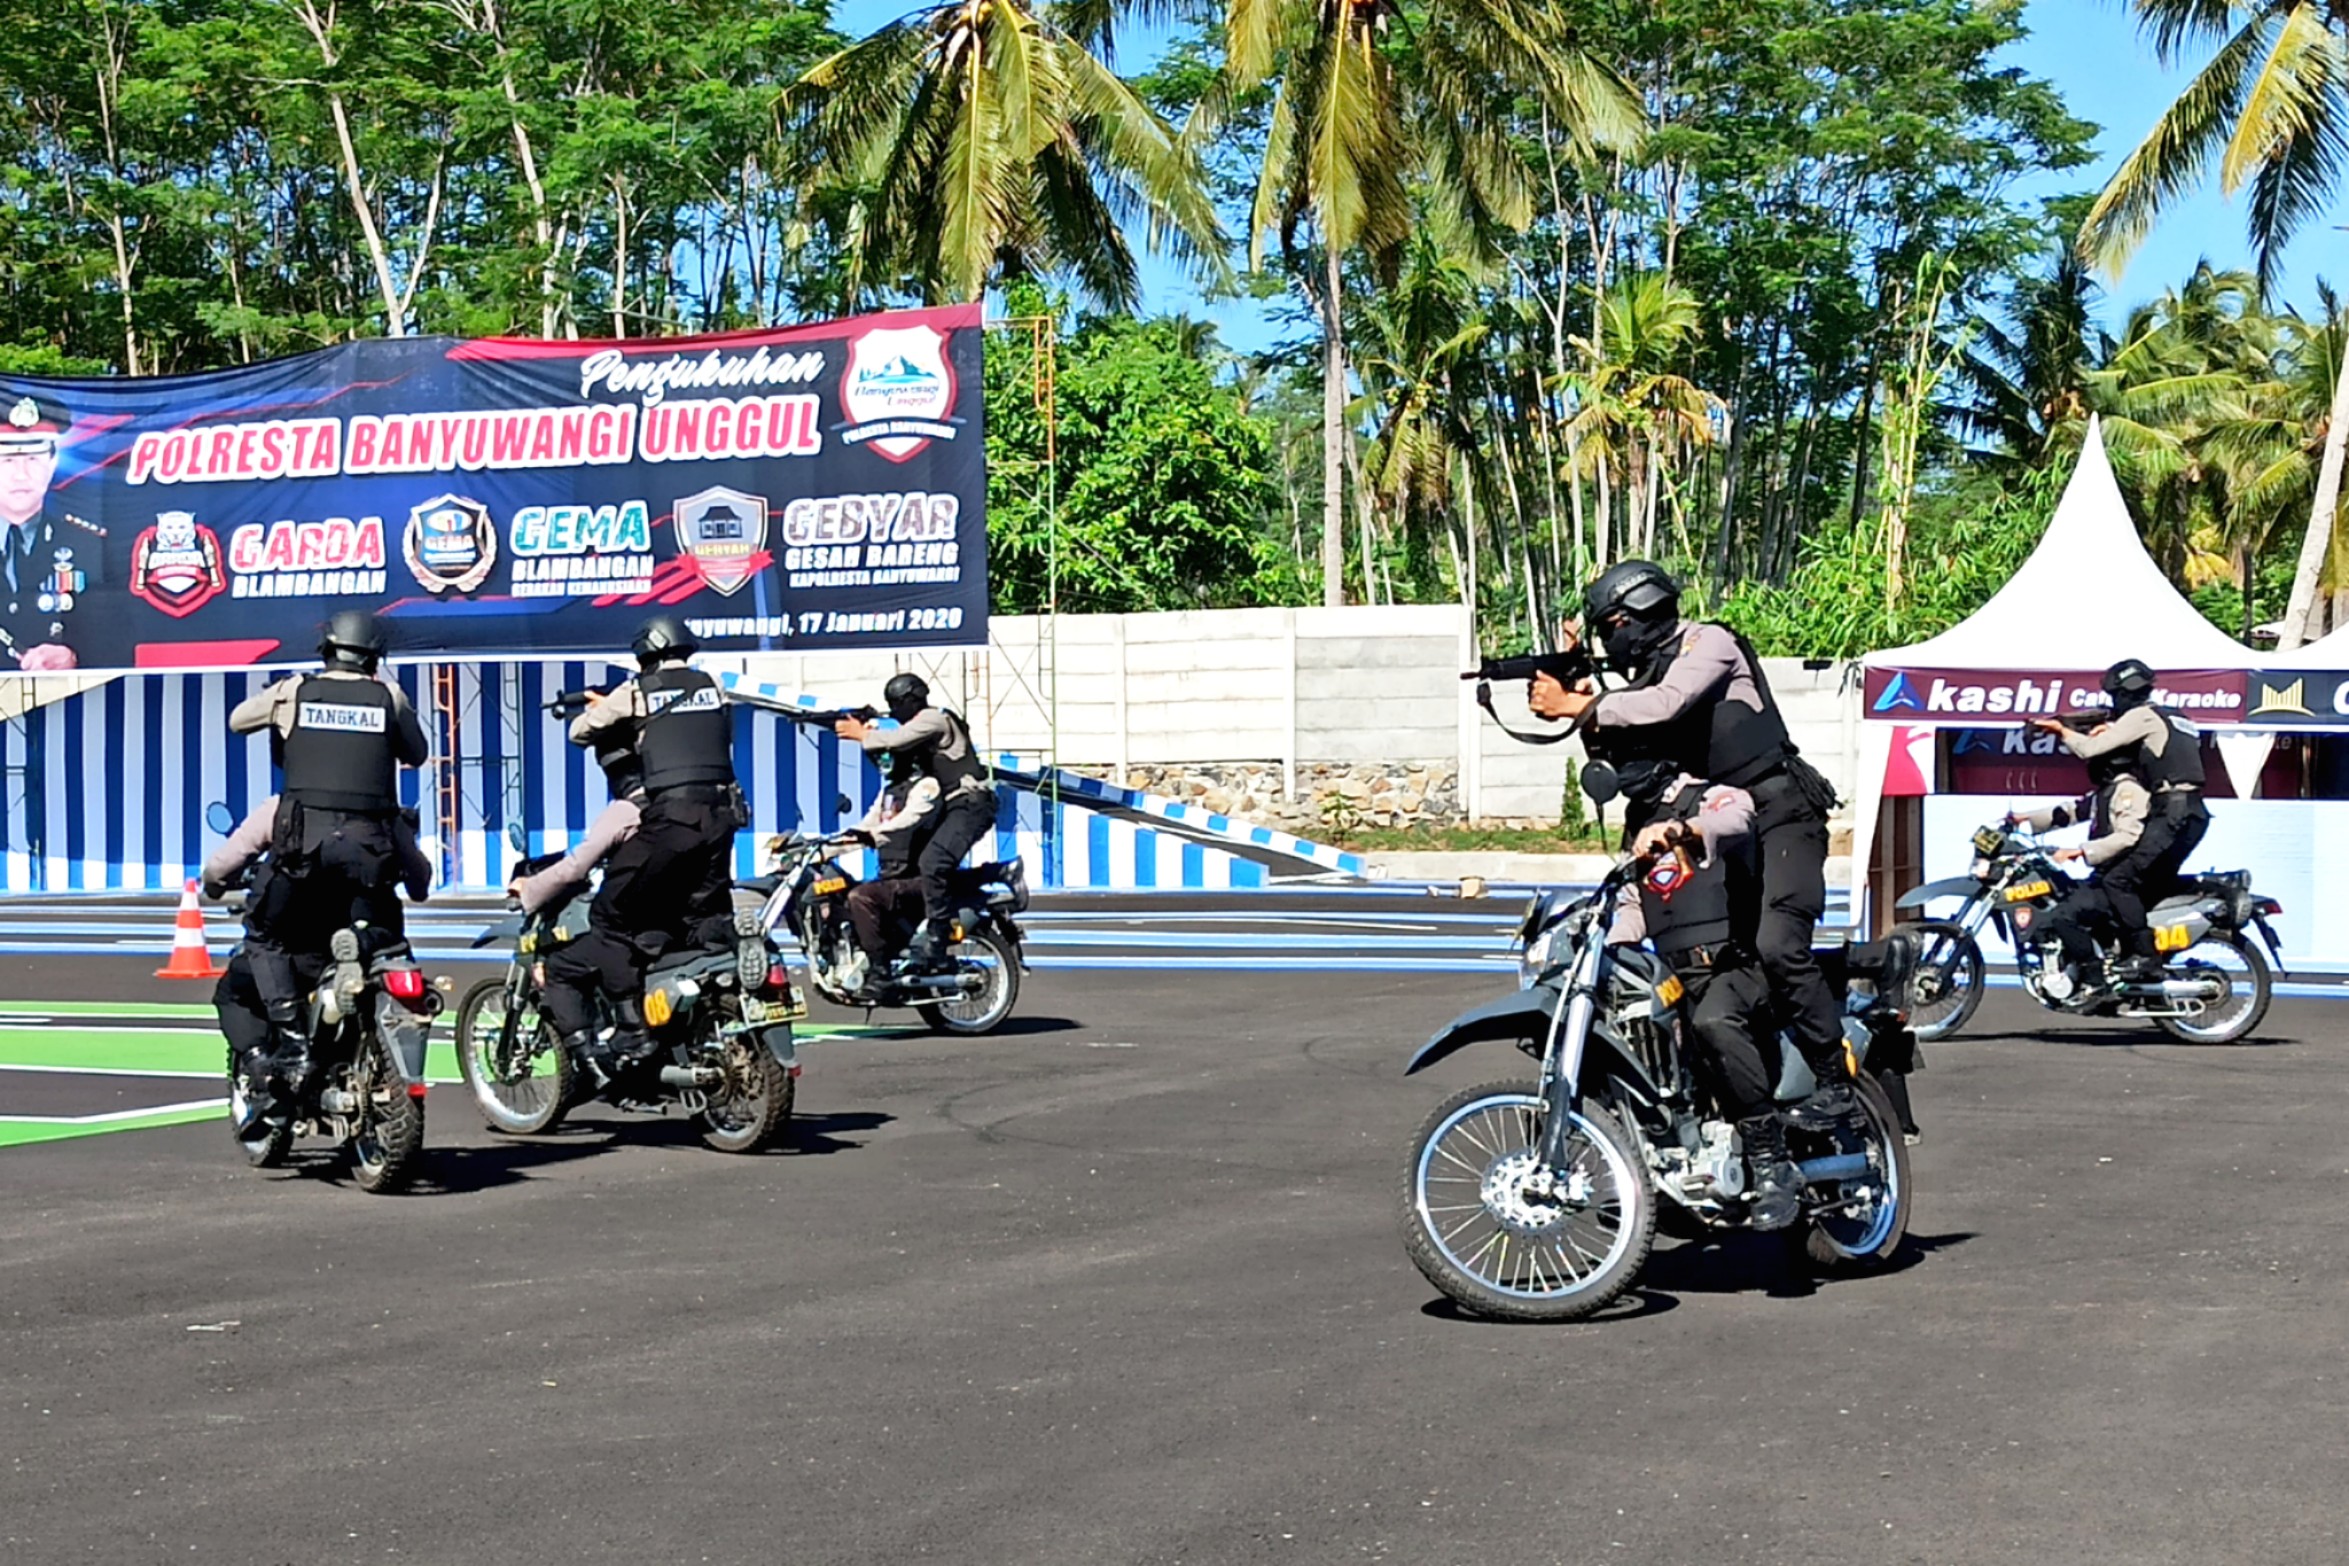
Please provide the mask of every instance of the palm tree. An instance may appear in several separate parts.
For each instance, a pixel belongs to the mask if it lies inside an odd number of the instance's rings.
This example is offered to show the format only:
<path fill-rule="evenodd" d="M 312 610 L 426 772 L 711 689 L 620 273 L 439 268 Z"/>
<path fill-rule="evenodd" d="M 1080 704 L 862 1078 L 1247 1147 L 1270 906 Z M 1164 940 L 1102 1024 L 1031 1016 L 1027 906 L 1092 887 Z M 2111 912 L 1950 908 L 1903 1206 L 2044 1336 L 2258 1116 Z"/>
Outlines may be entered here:
<path fill-rule="evenodd" d="M 1565 429 L 1574 476 L 1595 475 L 1598 482 L 1598 529 L 1593 558 L 1604 562 L 1613 552 L 1607 534 L 1612 496 L 1619 480 L 1625 504 L 1621 549 L 1652 554 L 1659 501 L 1669 468 L 1692 448 L 1711 443 L 1715 419 L 1726 414 L 1722 401 L 1674 369 L 1687 342 L 1701 326 L 1701 308 L 1693 294 L 1656 271 L 1621 278 L 1600 302 L 1601 341 L 1573 338 L 1589 366 L 1570 381 L 1576 411 Z"/>
<path fill-rule="evenodd" d="M 1966 350 L 1954 368 L 1966 397 L 1949 410 L 1960 427 L 1991 444 L 1971 454 L 1984 463 L 2003 468 L 2035 468 L 2048 457 L 2057 429 L 2085 417 L 2084 373 L 2099 362 L 2105 344 L 2090 322 L 2096 290 L 2089 268 L 2071 245 L 2063 246 L 2047 276 L 2022 278 L 2011 289 L 2004 321 L 1978 316 L 1971 324 Z"/>
<path fill-rule="evenodd" d="M 1224 243 L 1192 149 L 1087 46 L 1102 30 L 1098 16 L 1072 12 L 1067 22 L 1022 0 L 954 0 L 909 13 L 808 69 L 792 102 L 805 109 L 826 175 L 855 193 L 850 259 L 853 290 L 904 288 L 931 299 L 978 300 L 996 275 L 1066 274 L 1095 302 L 1125 308 L 1138 296 L 1136 268 L 1122 225 L 1140 218 L 1177 253 L 1218 265 Z"/>
<path fill-rule="evenodd" d="M 2273 283 L 2286 243 L 2305 221 L 2322 214 L 2349 164 L 2349 7 L 2331 0 L 2132 0 L 2140 25 L 2166 64 L 2179 58 L 2191 44 L 2217 43 L 2217 50 L 2113 177 L 2089 213 L 2079 239 L 2083 256 L 2117 271 L 2166 207 L 2204 179 L 2215 154 L 2222 191 L 2230 196 L 2249 183 L 2248 229 L 2257 253 L 2259 287 Z M 2318 582 L 2337 515 L 2344 459 L 2349 456 L 2349 355 L 2334 382 L 2320 471 L 2279 645 L 2294 648 L 2316 627 Z"/>
<path fill-rule="evenodd" d="M 1563 10 L 1535 0 L 1436 0 L 1408 12 L 1395 0 L 1227 0 L 1225 104 L 1274 83 L 1269 132 L 1252 205 L 1251 263 L 1261 265 L 1266 239 L 1276 236 L 1294 276 L 1313 275 L 1301 256 L 1301 230 L 1310 227 L 1320 246 L 1318 279 L 1304 286 L 1317 307 L 1323 338 L 1323 563 L 1325 603 L 1343 604 L 1347 379 L 1343 296 L 1346 260 L 1358 254 L 1382 265 L 1394 255 L 1427 202 L 1448 212 L 1472 236 L 1521 229 L 1532 219 L 1532 197 L 1524 163 L 1507 138 L 1508 94 L 1523 90 L 1540 98 L 1552 133 L 1587 151 L 1636 142 L 1642 122 L 1635 98 L 1612 73 L 1573 43 Z M 1210 103 L 1194 124 L 1212 128 L 1219 105 Z"/>

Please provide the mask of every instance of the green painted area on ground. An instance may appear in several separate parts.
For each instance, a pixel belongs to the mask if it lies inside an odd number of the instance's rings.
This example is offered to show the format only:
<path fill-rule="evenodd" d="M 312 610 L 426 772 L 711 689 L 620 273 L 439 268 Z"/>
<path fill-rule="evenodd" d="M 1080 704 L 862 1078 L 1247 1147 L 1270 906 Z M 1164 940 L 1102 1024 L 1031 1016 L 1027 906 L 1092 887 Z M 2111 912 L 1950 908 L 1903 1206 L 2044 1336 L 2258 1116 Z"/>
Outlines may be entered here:
<path fill-rule="evenodd" d="M 109 1002 L 75 1000 L 50 1002 L 14 999 L 0 1000 L 0 1019 L 23 1016 L 191 1017 L 209 1019 L 216 1014 L 210 1003 L 115 1001 Z"/>
<path fill-rule="evenodd" d="M 224 1112 L 217 1108 L 167 1110 L 154 1114 L 91 1124 L 48 1122 L 13 1122 L 0 1120 L 0 1149 L 65 1140 L 113 1132 L 159 1128 L 221 1118 Z"/>

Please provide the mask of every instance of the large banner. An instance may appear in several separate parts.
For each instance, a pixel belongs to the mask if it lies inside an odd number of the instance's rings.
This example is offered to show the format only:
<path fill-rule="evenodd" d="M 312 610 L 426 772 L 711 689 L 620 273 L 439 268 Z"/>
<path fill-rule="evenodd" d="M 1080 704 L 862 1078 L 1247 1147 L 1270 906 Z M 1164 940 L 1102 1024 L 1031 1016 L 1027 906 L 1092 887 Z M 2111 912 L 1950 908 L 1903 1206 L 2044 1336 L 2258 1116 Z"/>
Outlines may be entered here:
<path fill-rule="evenodd" d="M 421 339 L 367 341 L 201 377 L 96 380 L 0 379 L 0 669 L 232 668 L 311 658 L 325 617 L 354 606 L 383 614 L 396 656 L 493 657 L 618 651 L 653 608 L 676 611 L 714 651 L 984 644 L 987 608 L 981 316 L 973 305 L 710 337 L 599 342 Z"/>
<path fill-rule="evenodd" d="M 2101 686 L 2102 671 L 1974 671 L 1925 668 L 1894 669 L 1870 667 L 1863 674 L 1864 712 L 1869 719 L 1908 724 L 1956 724 L 1987 719 L 2015 722 L 2089 712 L 2111 705 Z M 2154 701 L 2206 726 L 2229 726 L 2243 722 L 2246 674 L 2236 670 L 2166 670 L 2159 672 Z"/>

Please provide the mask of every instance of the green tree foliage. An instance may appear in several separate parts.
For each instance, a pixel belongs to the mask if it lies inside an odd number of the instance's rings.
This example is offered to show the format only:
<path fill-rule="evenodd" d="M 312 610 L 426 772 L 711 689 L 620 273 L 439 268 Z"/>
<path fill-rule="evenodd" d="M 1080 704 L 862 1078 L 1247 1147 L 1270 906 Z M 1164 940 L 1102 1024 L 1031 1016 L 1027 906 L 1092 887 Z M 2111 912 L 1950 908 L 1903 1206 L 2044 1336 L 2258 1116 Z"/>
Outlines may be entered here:
<path fill-rule="evenodd" d="M 1059 608 L 1070 613 L 1234 607 L 1295 601 L 1304 584 L 1272 530 L 1282 497 L 1265 424 L 1248 416 L 1234 387 L 1217 382 L 1204 348 L 1213 340 L 1192 322 L 1088 318 L 1058 346 L 1055 394 L 1057 464 L 1046 466 L 1045 411 L 1036 397 L 1036 365 L 1028 337 L 1018 332 L 991 333 L 988 357 L 990 570 L 996 607 L 1005 612 L 1038 612 L 1051 602 L 1055 557 Z M 1059 478 L 1056 530 L 1048 480 Z"/>

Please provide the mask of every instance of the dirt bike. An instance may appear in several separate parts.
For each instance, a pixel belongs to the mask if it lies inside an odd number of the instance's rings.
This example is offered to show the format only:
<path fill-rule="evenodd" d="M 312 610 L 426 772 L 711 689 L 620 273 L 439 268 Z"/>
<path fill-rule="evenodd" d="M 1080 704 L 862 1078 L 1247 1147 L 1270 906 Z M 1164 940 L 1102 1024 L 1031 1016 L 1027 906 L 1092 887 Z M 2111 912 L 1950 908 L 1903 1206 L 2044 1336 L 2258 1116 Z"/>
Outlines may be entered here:
<path fill-rule="evenodd" d="M 777 869 L 756 885 L 771 889 L 762 917 L 768 927 L 790 930 L 806 955 L 812 987 L 829 1001 L 844 1006 L 911 1007 L 931 1029 L 966 1035 L 988 1034 L 1009 1017 L 1019 994 L 1025 936 L 1014 918 L 1030 901 L 1023 863 L 1016 858 L 955 871 L 952 882 L 956 909 L 948 952 L 952 971 L 907 978 L 872 973 L 849 920 L 848 898 L 859 882 L 834 856 L 861 841 L 852 835 L 813 837 L 794 834 L 773 838 L 767 846 Z M 903 951 L 917 931 L 909 920 L 893 919 L 887 931 L 892 951 Z"/>
<path fill-rule="evenodd" d="M 298 1137 L 325 1136 L 346 1151 L 356 1182 L 369 1193 L 392 1194 L 410 1187 L 424 1158 L 427 1041 L 433 1018 L 442 1010 L 442 995 L 418 967 L 404 938 L 362 922 L 331 935 L 328 958 L 304 1005 L 310 1068 L 298 1096 L 255 1119 L 252 1105 L 268 1090 L 263 1063 L 228 1052 L 229 1116 L 235 1138 L 253 1168 L 273 1168 L 286 1162 Z M 241 917 L 250 885 L 249 875 L 226 888 L 220 900 Z M 234 825 L 224 805 L 214 804 L 207 816 L 215 830 L 226 834 Z"/>
<path fill-rule="evenodd" d="M 476 949 L 509 942 L 513 953 L 505 974 L 472 985 L 459 1006 L 456 1032 L 460 1070 L 488 1126 L 523 1136 L 551 1131 L 579 1104 L 599 1095 L 624 1110 L 655 1114 L 678 1108 L 695 1120 L 706 1145 L 726 1153 L 756 1153 L 787 1136 L 800 1072 L 792 1023 L 806 1014 L 777 945 L 767 938 L 758 914 L 763 899 L 750 883 L 737 884 L 732 943 L 673 951 L 656 960 L 646 972 L 639 1019 L 654 1047 L 649 1057 L 621 1064 L 600 1090 L 590 1084 L 588 1066 L 563 1048 L 541 1010 L 545 958 L 589 928 L 585 886 L 529 915 L 517 913 L 491 925 L 471 942 Z M 619 1007 L 605 999 L 597 1031 L 607 1039 L 621 1018 Z M 536 873 L 559 855 L 523 861 L 517 873 Z M 528 846 L 518 827 L 512 834 L 518 850 Z"/>
<path fill-rule="evenodd" d="M 2274 975 L 2285 966 L 2270 917 L 2282 913 L 2279 902 L 2254 894 L 2247 870 L 2181 877 L 2181 889 L 2147 910 L 2163 972 L 2159 979 L 2127 980 L 2069 972 L 2046 918 L 2075 883 L 2035 836 L 2000 822 L 1976 830 L 1969 874 L 1927 883 L 1898 898 L 1895 908 L 1920 911 L 1937 899 L 1961 899 L 1955 914 L 1904 925 L 1918 943 L 1913 1020 L 1921 1040 L 1949 1037 L 1970 1021 L 1980 1003 L 1987 973 L 1978 934 L 1989 925 L 2013 947 L 2022 988 L 2048 1010 L 2074 1015 L 2149 1019 L 2187 1043 L 2232 1043 L 2255 1029 L 2270 1005 Z M 2115 954 L 2111 941 L 2099 941 L 2108 958 Z M 2249 938 L 2256 929 L 2266 948 Z"/>
<path fill-rule="evenodd" d="M 1476 1042 L 1510 1042 L 1539 1063 L 1535 1077 L 1466 1087 L 1437 1105 L 1412 1138 L 1401 1213 L 1406 1250 L 1422 1275 L 1461 1306 L 1480 1315 L 1519 1321 L 1571 1321 L 1598 1311 L 1632 1285 L 1647 1261 L 1662 1210 L 1683 1236 L 1749 1226 L 1749 1173 L 1734 1123 L 1690 1068 L 1695 1043 L 1684 1012 L 1682 981 L 1645 948 L 1605 944 L 1618 893 L 1645 867 L 1627 860 L 1590 893 L 1545 892 L 1531 906 L 1518 934 L 1523 984 L 1520 992 L 1457 1017 L 1418 1051 L 1405 1070 L 1412 1075 Z M 1876 1266 L 1892 1256 L 1905 1233 L 1911 1192 L 1904 1119 L 1877 1076 L 1911 1068 L 1914 1043 L 1901 1014 L 1906 945 L 1852 955 L 1846 965 L 1854 992 L 1844 1025 L 1855 1084 L 1853 1107 L 1828 1130 L 1787 1127 L 1788 1150 L 1804 1183 L 1800 1218 L 1783 1232 L 1811 1263 L 1827 1268 Z M 1784 1106 L 1811 1097 L 1818 1083 L 1798 1050 L 1782 1039 L 1775 1099 Z"/>

